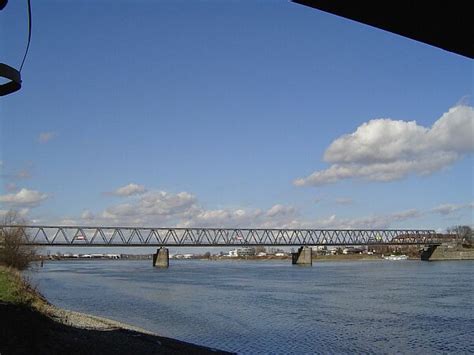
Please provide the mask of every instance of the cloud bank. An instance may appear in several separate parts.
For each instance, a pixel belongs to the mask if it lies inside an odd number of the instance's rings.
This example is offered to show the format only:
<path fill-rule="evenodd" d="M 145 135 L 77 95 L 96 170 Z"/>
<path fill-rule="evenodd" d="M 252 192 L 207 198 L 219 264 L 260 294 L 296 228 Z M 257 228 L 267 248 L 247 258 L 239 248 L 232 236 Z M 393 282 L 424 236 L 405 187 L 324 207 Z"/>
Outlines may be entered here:
<path fill-rule="evenodd" d="M 3 195 L 0 195 L 0 203 L 6 204 L 13 207 L 22 207 L 26 206 L 31 207 L 38 206 L 40 203 L 48 198 L 48 195 L 35 190 L 31 190 L 23 188 L 16 193 L 7 194 Z"/>
<path fill-rule="evenodd" d="M 120 202 L 101 210 L 95 211 L 84 209 L 77 217 L 65 216 L 59 221 L 47 221 L 51 224 L 113 226 L 164 227 L 189 227 L 200 228 L 207 227 L 240 228 L 325 228 L 343 229 L 390 228 L 408 221 L 424 217 L 430 214 L 438 214 L 447 218 L 459 211 L 468 209 L 473 210 L 474 203 L 445 203 L 426 210 L 411 209 L 397 212 L 382 214 L 374 214 L 353 218 L 343 217 L 333 214 L 312 218 L 308 216 L 303 216 L 300 210 L 290 205 L 275 204 L 266 208 L 253 208 L 231 207 L 214 209 L 205 207 L 203 203 L 194 195 L 185 191 L 175 193 L 161 190 L 149 190 L 144 187 L 139 194 L 131 194 L 136 189 L 130 189 L 130 195 L 124 194 Z M 24 208 L 24 215 L 28 214 L 28 208 L 36 206 L 46 199 L 48 195 L 32 190 L 22 189 L 18 192 L 0 196 L 0 201 L 16 208 Z M 339 203 L 348 203 L 352 200 L 347 198 L 340 198 Z M 0 210 L 0 217 L 6 211 Z"/>
<path fill-rule="evenodd" d="M 160 227 L 190 227 L 201 228 L 205 227 L 250 228 L 331 228 L 340 229 L 389 228 L 411 220 L 421 218 L 429 214 L 441 214 L 445 216 L 460 210 L 474 207 L 473 203 L 455 204 L 443 204 L 425 211 L 413 209 L 384 214 L 375 214 L 354 218 L 340 217 L 335 214 L 312 218 L 302 216 L 299 210 L 292 206 L 281 204 L 275 204 L 267 208 L 251 208 L 231 207 L 215 209 L 206 208 L 195 195 L 184 191 L 176 193 L 158 190 L 146 190 L 146 192 L 136 195 L 124 196 L 121 202 L 95 212 L 86 209 L 76 218 L 66 217 L 60 222 L 64 224 L 89 225 Z M 350 199 L 341 199 L 341 203 L 347 203 Z"/>
<path fill-rule="evenodd" d="M 80 220 L 89 223 L 94 223 L 104 225 L 134 225 L 149 226 L 206 227 L 214 226 L 231 227 L 238 227 L 277 226 L 283 222 L 287 223 L 292 220 L 296 213 L 293 207 L 277 204 L 267 209 L 246 209 L 240 208 L 206 209 L 193 194 L 186 192 L 173 193 L 155 190 L 142 193 L 138 196 L 133 196 L 124 194 L 121 196 L 130 196 L 125 198 L 125 202 L 113 205 L 97 213 L 93 213 L 88 210 L 83 211 Z"/>
<path fill-rule="evenodd" d="M 406 121 L 387 119 L 374 119 L 359 126 L 355 132 L 341 136 L 331 143 L 324 154 L 324 161 L 331 164 L 328 168 L 316 171 L 307 177 L 299 178 L 294 181 L 295 186 L 315 186 L 333 183 L 343 180 L 357 178 L 373 181 L 390 181 L 403 178 L 411 174 L 426 175 L 440 170 L 454 163 L 465 155 L 474 151 L 474 108 L 466 105 L 457 105 L 444 114 L 429 128 L 419 125 L 414 121 Z"/>
<path fill-rule="evenodd" d="M 445 216 L 450 215 L 460 210 L 467 208 L 473 209 L 474 207 L 474 203 L 462 204 L 457 204 L 445 203 L 447 204 L 442 204 L 432 209 L 431 208 L 431 212 L 440 214 Z"/>
<path fill-rule="evenodd" d="M 132 183 L 129 184 L 121 187 L 112 192 L 113 195 L 120 196 L 129 196 L 142 194 L 146 192 L 145 186 Z"/>

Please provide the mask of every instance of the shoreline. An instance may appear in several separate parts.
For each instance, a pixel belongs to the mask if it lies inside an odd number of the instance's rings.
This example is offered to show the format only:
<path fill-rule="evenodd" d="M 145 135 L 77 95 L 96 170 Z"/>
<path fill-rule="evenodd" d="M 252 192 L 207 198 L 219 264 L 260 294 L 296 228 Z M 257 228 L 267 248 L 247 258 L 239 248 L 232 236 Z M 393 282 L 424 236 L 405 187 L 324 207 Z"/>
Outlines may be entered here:
<path fill-rule="evenodd" d="M 291 263 L 291 256 L 277 257 L 262 257 L 250 256 L 248 257 L 221 257 L 199 258 L 171 258 L 168 260 L 175 262 L 187 262 L 191 261 L 214 262 L 227 262 L 225 261 L 238 262 L 255 261 L 259 262 L 288 261 Z M 354 261 L 375 261 L 384 260 L 382 256 L 378 255 L 355 254 L 353 255 L 319 255 L 312 258 L 313 263 L 335 261 L 333 262 Z M 125 261 L 147 261 L 152 259 L 150 258 L 144 258 L 140 256 L 136 258 L 129 257 L 116 259 L 98 258 L 69 258 L 47 259 L 43 259 L 44 262 L 71 261 L 91 262 L 98 261 L 116 262 Z M 419 256 L 409 256 L 408 260 L 421 260 Z"/>
<path fill-rule="evenodd" d="M 136 354 L 233 354 L 224 351 L 161 336 L 145 329 L 110 319 L 84 313 L 63 309 L 51 304 L 36 290 L 32 288 L 21 274 L 17 271 L 0 266 L 0 286 L 4 286 L 7 279 L 7 293 L 0 293 L 0 354 L 88 354 L 92 353 L 109 354 L 125 353 Z M 9 299 L 8 291 L 16 299 Z"/>

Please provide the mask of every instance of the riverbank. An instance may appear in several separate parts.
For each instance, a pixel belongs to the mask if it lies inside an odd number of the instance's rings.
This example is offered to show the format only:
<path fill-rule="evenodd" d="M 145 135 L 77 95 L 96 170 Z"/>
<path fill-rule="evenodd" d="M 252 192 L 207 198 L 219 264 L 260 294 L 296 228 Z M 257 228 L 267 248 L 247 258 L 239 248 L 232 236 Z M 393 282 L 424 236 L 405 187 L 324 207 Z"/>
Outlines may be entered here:
<path fill-rule="evenodd" d="M 40 294 L 28 284 L 18 271 L 0 266 L 0 354 L 89 354 L 94 353 L 111 354 L 228 354 L 228 353 L 160 336 L 142 329 L 107 319 L 71 311 L 60 309 L 52 305 Z"/>
<path fill-rule="evenodd" d="M 277 256 L 270 255 L 268 256 L 239 256 L 235 257 L 223 256 L 212 256 L 208 258 L 201 257 L 185 258 L 177 258 L 171 257 L 170 260 L 179 262 L 183 261 L 186 262 L 191 260 L 202 261 L 259 261 L 263 262 L 272 261 L 291 261 L 291 255 Z M 372 260 L 383 260 L 383 255 L 357 254 L 346 254 L 324 255 L 317 255 L 313 254 L 313 262 L 324 261 L 355 261 L 359 260 L 363 261 Z M 130 256 L 126 258 L 111 259 L 97 258 L 61 258 L 43 259 L 43 262 L 68 261 L 82 261 L 86 262 L 103 261 L 108 261 L 113 262 L 123 260 L 151 260 L 153 255 L 149 254 L 150 255 L 137 255 L 134 257 Z M 410 256 L 410 259 L 421 259 L 417 254 L 416 256 Z"/>
<path fill-rule="evenodd" d="M 346 254 L 324 255 L 312 255 L 312 263 L 325 262 L 336 262 L 359 261 L 377 261 L 384 260 L 383 254 Z M 227 261 L 234 261 L 238 262 L 251 261 L 267 262 L 274 261 L 286 261 L 291 262 L 291 256 L 278 257 L 268 256 L 263 257 L 253 256 L 247 257 L 226 257 L 222 258 L 200 259 L 196 260 Z M 409 255 L 409 260 L 420 260 L 419 255 Z"/>

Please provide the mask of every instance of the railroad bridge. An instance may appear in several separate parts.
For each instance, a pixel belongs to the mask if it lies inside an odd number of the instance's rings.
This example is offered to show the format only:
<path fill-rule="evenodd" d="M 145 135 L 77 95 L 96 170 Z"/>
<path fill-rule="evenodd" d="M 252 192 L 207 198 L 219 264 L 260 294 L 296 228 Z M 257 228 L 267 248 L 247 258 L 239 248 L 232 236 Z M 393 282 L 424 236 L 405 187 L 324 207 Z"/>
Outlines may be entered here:
<path fill-rule="evenodd" d="M 0 227 L 0 235 L 7 236 L 13 229 L 21 234 L 25 245 L 73 247 L 142 247 L 147 246 L 160 248 L 154 256 L 153 266 L 168 266 L 169 253 L 167 247 L 178 247 L 255 246 L 299 246 L 298 252 L 293 254 L 293 264 L 311 264 L 311 258 L 312 254 L 310 246 L 366 246 L 395 245 L 418 245 L 430 248 L 434 248 L 441 243 L 434 230 L 408 229 L 281 229 L 259 228 L 171 228 L 127 227 L 107 227 L 99 226 L 5 225 Z"/>

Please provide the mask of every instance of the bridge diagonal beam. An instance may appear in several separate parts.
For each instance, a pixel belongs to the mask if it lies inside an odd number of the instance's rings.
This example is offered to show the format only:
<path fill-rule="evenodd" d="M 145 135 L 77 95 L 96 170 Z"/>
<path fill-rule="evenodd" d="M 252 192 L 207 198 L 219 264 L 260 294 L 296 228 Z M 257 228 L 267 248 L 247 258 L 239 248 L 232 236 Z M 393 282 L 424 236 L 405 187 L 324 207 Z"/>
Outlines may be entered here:
<path fill-rule="evenodd" d="M 25 237 L 25 244 L 34 245 L 67 246 L 239 246 L 243 245 L 250 246 L 258 245 L 277 246 L 325 245 L 330 246 L 359 245 L 415 245 L 440 244 L 439 236 L 432 230 L 402 229 L 398 230 L 366 229 L 294 229 L 236 228 L 161 228 L 127 227 L 73 226 L 48 226 L 9 225 L 0 227 L 0 237 L 3 235 L 7 236 L 12 229 L 20 229 L 20 233 Z"/>

